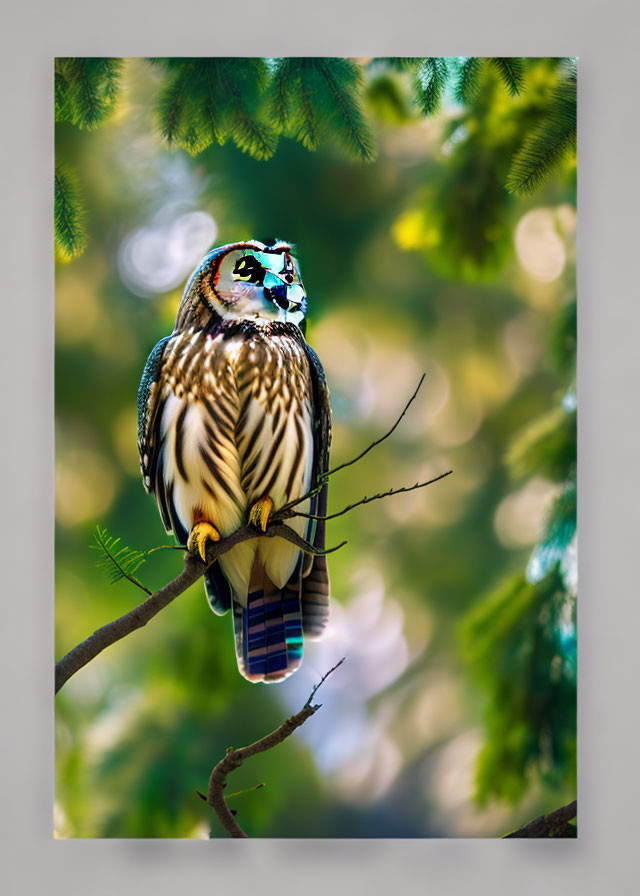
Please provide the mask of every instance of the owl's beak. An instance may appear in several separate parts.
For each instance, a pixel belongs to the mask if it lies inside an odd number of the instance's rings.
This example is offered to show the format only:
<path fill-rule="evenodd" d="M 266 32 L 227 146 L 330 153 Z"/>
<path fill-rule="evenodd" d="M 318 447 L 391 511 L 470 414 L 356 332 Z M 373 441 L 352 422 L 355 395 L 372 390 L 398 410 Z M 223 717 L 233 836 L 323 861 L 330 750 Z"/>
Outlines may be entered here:
<path fill-rule="evenodd" d="M 284 283 L 271 287 L 264 287 L 265 297 L 283 310 L 295 312 L 302 309 L 306 296 L 305 292 L 300 284 L 287 285 Z"/>

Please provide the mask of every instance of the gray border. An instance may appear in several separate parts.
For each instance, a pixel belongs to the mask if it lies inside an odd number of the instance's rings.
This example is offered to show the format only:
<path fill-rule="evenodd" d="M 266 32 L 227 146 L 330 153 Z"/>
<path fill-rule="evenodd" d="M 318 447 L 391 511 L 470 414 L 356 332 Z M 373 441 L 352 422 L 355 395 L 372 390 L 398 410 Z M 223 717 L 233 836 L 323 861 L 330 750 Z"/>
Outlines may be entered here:
<path fill-rule="evenodd" d="M 240 894 L 254 888 L 266 896 L 284 888 L 324 894 L 328 886 L 387 894 L 402 886 L 439 892 L 533 893 L 553 887 L 553 891 L 635 893 L 638 778 L 636 755 L 640 732 L 637 712 L 637 558 L 624 534 L 638 531 L 638 473 L 634 465 L 640 433 L 634 411 L 639 303 L 629 275 L 637 259 L 635 209 L 638 181 L 639 116 L 629 86 L 636 84 L 638 15 L 631 0 L 537 0 L 521 7 L 503 0 L 453 0 L 437 9 L 420 0 L 395 0 L 375 10 L 369 2 L 275 0 L 220 4 L 191 0 L 114 0 L 79 3 L 61 0 L 54 5 L 20 3 L 3 9 L 1 94 L 6 132 L 2 140 L 0 240 L 5 313 L 0 361 L 7 420 L 1 445 L 4 476 L 2 526 L 5 637 L 1 654 L 3 803 L 0 817 L 5 893 L 154 891 L 157 895 L 231 886 Z M 51 118 L 52 62 L 54 55 L 358 55 L 422 55 L 426 54 L 580 55 L 580 144 L 579 309 L 581 610 L 580 617 L 580 837 L 578 841 L 281 841 L 219 842 L 161 841 L 54 841 L 51 836 L 52 769 L 53 491 L 53 307 L 51 237 L 52 137 Z"/>

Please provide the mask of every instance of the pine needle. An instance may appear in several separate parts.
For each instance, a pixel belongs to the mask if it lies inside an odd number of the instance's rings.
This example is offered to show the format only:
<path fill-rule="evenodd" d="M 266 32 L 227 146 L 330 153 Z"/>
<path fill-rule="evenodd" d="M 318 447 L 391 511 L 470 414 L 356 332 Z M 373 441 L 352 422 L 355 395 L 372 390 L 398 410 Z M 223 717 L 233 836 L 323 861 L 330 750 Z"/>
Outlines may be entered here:
<path fill-rule="evenodd" d="M 91 130 L 102 124 L 114 111 L 119 90 L 123 60 L 117 58 L 97 57 L 82 58 L 76 57 L 55 59 L 55 76 L 56 120 L 69 122 L 82 129 Z"/>
<path fill-rule="evenodd" d="M 414 87 L 417 100 L 423 115 L 432 115 L 439 109 L 442 97 L 449 75 L 446 59 L 433 57 L 429 57 L 422 60 L 416 76 Z"/>
<path fill-rule="evenodd" d="M 499 73 L 501 78 L 507 87 L 511 95 L 515 96 L 519 94 L 524 82 L 525 67 L 524 60 L 520 57 L 492 57 L 490 60 Z"/>
<path fill-rule="evenodd" d="M 87 243 L 86 216 L 84 201 L 76 174 L 66 166 L 57 165 L 55 169 L 54 182 L 54 233 L 55 245 L 59 255 L 64 261 L 68 261 L 81 255 L 84 251 Z"/>
<path fill-rule="evenodd" d="M 461 103 L 468 104 L 473 100 L 478 91 L 483 60 L 477 57 L 467 57 L 461 65 L 454 93 L 457 100 Z"/>
<path fill-rule="evenodd" d="M 568 78 L 560 83 L 552 95 L 552 102 L 545 120 L 527 136 L 521 148 L 513 158 L 506 185 L 508 191 L 521 196 L 532 194 L 549 180 L 557 166 L 575 151 L 577 143 L 577 105 L 576 101 L 577 85 L 575 75 L 571 74 Z"/>
<path fill-rule="evenodd" d="M 360 94 L 363 78 L 361 68 L 349 59 L 341 58 L 316 58 L 314 62 L 324 84 L 325 99 L 332 111 L 327 124 L 336 140 L 348 154 L 362 161 L 371 162 L 377 156 L 372 134 L 362 108 Z"/>
<path fill-rule="evenodd" d="M 100 555 L 96 561 L 96 565 L 103 571 L 108 581 L 113 584 L 125 578 L 149 595 L 153 593 L 132 574 L 146 561 L 146 552 L 129 548 L 120 544 L 121 539 L 111 535 L 107 529 L 98 525 L 94 534 L 95 544 L 89 546 L 94 550 L 100 551 Z"/>

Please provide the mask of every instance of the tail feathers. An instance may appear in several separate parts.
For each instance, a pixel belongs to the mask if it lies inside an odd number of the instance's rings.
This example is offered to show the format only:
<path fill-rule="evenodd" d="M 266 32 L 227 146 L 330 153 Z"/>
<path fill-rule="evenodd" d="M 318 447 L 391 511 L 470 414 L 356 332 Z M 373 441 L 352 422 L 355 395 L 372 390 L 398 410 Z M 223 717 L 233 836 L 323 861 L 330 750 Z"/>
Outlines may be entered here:
<path fill-rule="evenodd" d="M 251 682 L 275 682 L 283 680 L 293 673 L 301 664 L 303 643 L 302 616 L 299 581 L 294 589 L 288 585 L 278 590 L 269 580 L 265 580 L 262 587 L 249 593 L 246 608 L 238 600 L 233 599 L 233 614 L 237 660 L 240 673 Z"/>
<path fill-rule="evenodd" d="M 214 562 L 207 571 L 204 578 L 206 595 L 210 606 L 214 613 L 218 615 L 224 615 L 229 609 L 231 605 L 231 589 L 218 563 Z"/>
<path fill-rule="evenodd" d="M 328 624 L 330 612 L 329 608 L 330 588 L 327 559 L 324 555 L 306 555 L 304 565 L 301 592 L 303 623 L 303 631 L 306 637 L 317 638 L 322 634 Z M 325 531 L 326 523 L 322 518 L 316 521 L 311 519 L 306 538 L 319 550 L 325 550 Z M 311 502 L 312 508 L 310 513 L 322 517 L 327 514 L 327 486 L 325 485 L 319 495 L 314 496 Z"/>
<path fill-rule="evenodd" d="M 310 571 L 302 581 L 301 605 L 302 611 L 302 627 L 304 635 L 311 638 L 317 638 L 323 633 L 328 623 L 330 614 L 329 607 L 330 588 L 326 556 L 316 556 Z"/>

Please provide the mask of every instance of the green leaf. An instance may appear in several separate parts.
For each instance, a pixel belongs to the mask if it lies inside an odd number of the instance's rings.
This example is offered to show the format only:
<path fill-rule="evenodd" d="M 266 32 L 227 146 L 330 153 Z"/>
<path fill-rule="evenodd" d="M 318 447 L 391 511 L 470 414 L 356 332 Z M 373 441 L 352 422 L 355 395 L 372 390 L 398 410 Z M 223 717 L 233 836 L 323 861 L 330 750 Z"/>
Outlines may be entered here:
<path fill-rule="evenodd" d="M 95 57 L 88 58 L 70 57 L 62 57 L 55 60 L 54 72 L 56 121 L 66 121 L 82 129 L 91 130 L 102 124 L 115 110 L 122 68 L 122 59 Z"/>
<path fill-rule="evenodd" d="M 529 133 L 513 159 L 505 187 L 512 193 L 522 196 L 532 194 L 548 181 L 559 164 L 575 152 L 577 144 L 577 80 L 574 72 L 562 80 L 552 94 L 552 100 L 548 113 L 540 124 Z"/>
<path fill-rule="evenodd" d="M 446 59 L 433 57 L 429 57 L 422 60 L 417 72 L 414 87 L 417 101 L 422 113 L 426 115 L 433 115 L 440 107 L 443 92 L 449 76 L 449 71 Z"/>
<path fill-rule="evenodd" d="M 143 585 L 133 574 L 147 559 L 146 552 L 129 548 L 120 544 L 121 539 L 111 535 L 107 529 L 98 525 L 94 534 L 95 544 L 90 546 L 94 550 L 100 551 L 100 555 L 95 564 L 102 570 L 110 583 L 115 583 L 125 578 L 149 594 L 153 593 Z"/>
<path fill-rule="evenodd" d="M 54 182 L 54 236 L 56 250 L 62 260 L 68 261 L 81 255 L 86 247 L 87 235 L 85 223 L 86 215 L 83 197 L 76 174 L 65 165 L 57 165 L 55 169 Z"/>
<path fill-rule="evenodd" d="M 524 60 L 520 57 L 493 57 L 489 60 L 497 70 L 512 96 L 518 95 L 522 88 L 524 81 L 525 67 Z"/>

